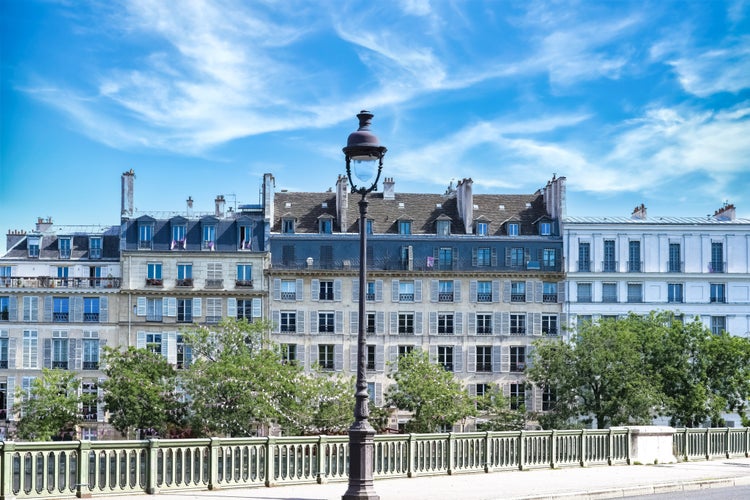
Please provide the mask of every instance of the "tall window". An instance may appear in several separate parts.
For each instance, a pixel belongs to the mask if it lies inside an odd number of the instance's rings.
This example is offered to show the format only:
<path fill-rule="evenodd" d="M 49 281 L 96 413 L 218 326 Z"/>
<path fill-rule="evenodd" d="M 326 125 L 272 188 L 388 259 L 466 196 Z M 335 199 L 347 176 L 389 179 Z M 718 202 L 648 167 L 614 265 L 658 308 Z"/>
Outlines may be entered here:
<path fill-rule="evenodd" d="M 630 303 L 639 303 L 643 302 L 643 291 L 641 283 L 627 283 L 627 301 Z"/>
<path fill-rule="evenodd" d="M 476 223 L 475 234 L 478 236 L 485 236 L 489 234 L 489 224 L 485 222 L 478 222 Z"/>
<path fill-rule="evenodd" d="M 543 303 L 556 303 L 558 299 L 557 296 L 557 283 L 553 282 L 549 282 L 545 281 L 543 284 Z"/>
<path fill-rule="evenodd" d="M 726 303 L 725 288 L 725 284 L 710 283 L 710 302 L 715 303 Z"/>
<path fill-rule="evenodd" d="M 53 322 L 69 322 L 69 297 L 53 297 Z"/>
<path fill-rule="evenodd" d="M 492 322 L 492 315 L 489 313 L 476 313 L 476 331 L 477 335 L 490 335 L 493 333 Z"/>
<path fill-rule="evenodd" d="M 554 249 L 545 248 L 543 251 L 543 261 L 542 263 L 545 268 L 554 268 L 556 265 L 556 250 Z"/>
<path fill-rule="evenodd" d="M 376 334 L 376 314 L 373 312 L 368 312 L 366 316 L 366 334 Z"/>
<path fill-rule="evenodd" d="M 510 266 L 515 267 L 523 266 L 525 264 L 525 260 L 524 249 L 519 247 L 515 247 L 510 249 Z"/>
<path fill-rule="evenodd" d="M 366 347 L 366 370 L 371 371 L 376 370 L 376 346 L 369 343 Z"/>
<path fill-rule="evenodd" d="M 438 285 L 438 302 L 453 302 L 454 298 L 453 284 L 454 286 L 453 280 L 439 280 Z"/>
<path fill-rule="evenodd" d="M 437 324 L 438 334 L 450 335 L 454 333 L 454 317 L 453 313 L 443 313 L 439 312 L 437 316 L 438 326 Z"/>
<path fill-rule="evenodd" d="M 28 322 L 37 322 L 39 309 L 38 300 L 39 298 L 36 296 L 23 296 L 23 321 Z"/>
<path fill-rule="evenodd" d="M 508 223 L 506 227 L 508 237 L 509 236 L 518 236 L 519 234 L 519 224 L 517 223 Z"/>
<path fill-rule="evenodd" d="M 525 385 L 522 383 L 511 383 L 510 386 L 510 406 L 512 410 L 518 410 L 525 406 Z"/>
<path fill-rule="evenodd" d="M 83 420 L 88 421 L 96 421 L 98 416 L 98 411 L 96 399 L 97 399 L 98 388 L 96 382 L 92 381 L 83 381 L 81 387 L 85 402 L 82 407 Z"/>
<path fill-rule="evenodd" d="M 138 228 L 139 234 L 139 239 L 138 248 L 143 249 L 151 249 L 152 247 L 153 234 L 154 226 L 150 223 L 145 224 L 139 224 Z"/>
<path fill-rule="evenodd" d="M 209 250 L 215 250 L 216 238 L 216 225 L 204 225 L 202 228 L 202 248 Z"/>
<path fill-rule="evenodd" d="M 23 341 L 22 354 L 23 358 L 22 363 L 23 368 L 35 369 L 38 368 L 38 332 L 34 330 L 25 330 L 23 333 Z"/>
<path fill-rule="evenodd" d="M 147 263 L 147 285 L 162 285 L 162 263 Z"/>
<path fill-rule="evenodd" d="M 602 283 L 602 302 L 614 303 L 618 301 L 617 296 L 617 283 Z"/>
<path fill-rule="evenodd" d="M 476 249 L 476 265 L 481 267 L 490 266 L 491 264 L 491 251 L 489 247 L 483 247 Z"/>
<path fill-rule="evenodd" d="M 586 242 L 580 242 L 578 250 L 578 272 L 591 272 L 591 262 L 590 243 Z"/>
<path fill-rule="evenodd" d="M 193 300 L 189 298 L 177 298 L 177 323 L 192 323 L 193 319 L 192 308 L 193 304 Z"/>
<path fill-rule="evenodd" d="M 414 282 L 401 280 L 399 283 L 399 302 L 414 302 Z"/>
<path fill-rule="evenodd" d="M 247 225 L 240 225 L 239 228 L 239 241 L 241 250 L 248 250 L 252 248 L 252 233 L 251 226 Z"/>
<path fill-rule="evenodd" d="M 724 271 L 723 250 L 723 242 L 711 242 L 711 255 L 710 272 L 721 273 L 726 272 Z"/>
<path fill-rule="evenodd" d="M 545 236 L 551 235 L 551 223 L 549 222 L 541 222 L 539 226 L 540 230 L 540 235 Z"/>
<path fill-rule="evenodd" d="M 239 286 L 245 286 L 252 285 L 252 264 L 238 264 L 237 267 L 236 284 Z"/>
<path fill-rule="evenodd" d="M 9 321 L 9 296 L 0 296 L 0 321 Z"/>
<path fill-rule="evenodd" d="M 12 271 L 12 266 L 0 266 L 0 286 L 4 286 L 9 287 L 11 283 Z"/>
<path fill-rule="evenodd" d="M 332 223 L 333 223 L 332 219 L 328 218 L 324 218 L 319 220 L 319 233 L 322 234 L 331 234 L 332 232 Z"/>
<path fill-rule="evenodd" d="M 319 344 L 318 347 L 318 363 L 323 370 L 334 370 L 335 365 L 334 362 L 334 345 L 326 344 Z"/>
<path fill-rule="evenodd" d="M 97 332 L 84 332 L 84 337 L 82 345 L 83 349 L 83 353 L 82 366 L 83 370 L 97 370 L 99 367 L 99 355 L 100 345 Z"/>
<path fill-rule="evenodd" d="M 438 346 L 437 350 L 438 360 L 437 358 L 438 364 L 442 365 L 446 371 L 453 371 L 454 365 L 453 346 Z"/>
<path fill-rule="evenodd" d="M 476 372 L 492 372 L 492 346 L 476 346 Z"/>
<path fill-rule="evenodd" d="M 292 364 L 296 363 L 297 359 L 297 344 L 292 344 L 286 343 L 281 345 L 281 356 L 283 364 Z"/>
<path fill-rule="evenodd" d="M 510 372 L 524 372 L 526 365 L 526 350 L 525 346 L 510 346 Z"/>
<path fill-rule="evenodd" d="M 550 411 L 554 409 L 556 401 L 556 393 L 555 389 L 549 386 L 544 386 L 542 394 L 542 411 Z"/>
<path fill-rule="evenodd" d="M 53 331 L 51 362 L 51 367 L 54 369 L 59 369 L 68 370 L 68 356 L 69 352 L 68 341 L 68 333 L 61 331 Z"/>
<path fill-rule="evenodd" d="M 253 318 L 252 313 L 252 299 L 237 299 L 237 319 L 244 319 L 248 321 L 248 322 L 252 322 Z"/>
<path fill-rule="evenodd" d="M 171 229 L 172 229 L 172 241 L 170 245 L 171 249 L 184 249 L 186 245 L 186 225 L 182 224 L 177 225 L 173 225 Z"/>
<path fill-rule="evenodd" d="M 318 312 L 318 333 L 335 333 L 334 312 Z"/>
<path fill-rule="evenodd" d="M 411 233 L 411 221 L 407 220 L 401 220 L 398 222 L 398 226 L 399 234 L 404 235 L 410 235 Z"/>
<path fill-rule="evenodd" d="M 477 281 L 477 302 L 492 302 L 492 281 Z"/>
<path fill-rule="evenodd" d="M 668 302 L 673 303 L 683 303 L 683 284 L 679 283 L 671 283 L 667 285 L 668 289 Z"/>
<path fill-rule="evenodd" d="M 449 247 L 441 247 L 438 251 L 438 268 L 442 270 L 449 270 L 453 268 L 453 249 Z"/>
<path fill-rule="evenodd" d="M 679 243 L 669 243 L 669 251 L 668 272 L 682 272 L 681 257 L 681 247 Z"/>
<path fill-rule="evenodd" d="M 440 236 L 450 236 L 450 228 L 451 222 L 447 220 L 438 220 L 436 223 L 436 234 Z"/>
<path fill-rule="evenodd" d="M 550 335 L 550 336 L 558 334 L 558 316 L 554 315 L 542 314 L 542 334 L 545 335 Z"/>
<path fill-rule="evenodd" d="M 285 218 L 283 219 L 282 220 L 282 233 L 287 234 L 292 234 L 295 232 L 295 228 L 294 219 L 292 218 Z"/>
<path fill-rule="evenodd" d="M 717 335 L 726 330 L 726 316 L 711 316 L 711 329 L 712 333 Z"/>
<path fill-rule="evenodd" d="M 282 311 L 280 314 L 280 331 L 283 333 L 296 333 L 296 312 L 292 311 Z"/>
<path fill-rule="evenodd" d="M 162 298 L 147 298 L 146 305 L 147 305 L 146 316 L 146 320 L 149 321 L 160 322 L 163 318 L 163 302 Z"/>
<path fill-rule="evenodd" d="M 409 354 L 414 350 L 414 346 L 410 345 L 399 345 L 398 348 L 398 354 L 399 358 L 403 356 L 405 356 Z"/>
<path fill-rule="evenodd" d="M 615 248 L 615 240 L 604 240 L 603 244 L 604 246 L 604 251 L 603 272 L 617 272 L 617 266 Z"/>
<path fill-rule="evenodd" d="M 526 313 L 515 314 L 517 313 L 510 313 L 510 335 L 526 335 Z"/>
<path fill-rule="evenodd" d="M 640 241 L 636 240 L 630 240 L 629 243 L 629 249 L 628 268 L 629 272 L 641 272 L 641 248 Z"/>
<path fill-rule="evenodd" d="M 176 286 L 193 286 L 192 267 L 192 263 L 177 263 L 177 279 Z"/>
<path fill-rule="evenodd" d="M 408 312 L 403 312 L 398 314 L 398 333 L 401 335 L 410 335 L 415 333 L 414 328 L 414 313 Z"/>
<path fill-rule="evenodd" d="M 205 318 L 207 323 L 214 324 L 218 323 L 221 319 L 222 315 L 222 298 L 205 298 L 206 306 L 206 314 Z"/>
<path fill-rule="evenodd" d="M 334 300 L 334 281 L 330 280 L 323 280 L 319 282 L 319 300 L 324 301 L 330 301 Z"/>
<path fill-rule="evenodd" d="M 28 248 L 28 255 L 30 258 L 39 257 L 40 252 L 41 238 L 37 237 L 33 238 L 29 237 L 27 242 Z"/>
<path fill-rule="evenodd" d="M 366 285 L 366 300 L 369 301 L 375 301 L 376 299 L 376 285 L 375 281 L 368 281 Z"/>
<path fill-rule="evenodd" d="M 281 300 L 296 300 L 297 296 L 296 285 L 296 280 L 281 280 Z"/>
<path fill-rule="evenodd" d="M 99 322 L 100 316 L 100 301 L 99 297 L 83 297 L 83 305 L 84 309 L 83 314 L 83 322 Z"/>
<path fill-rule="evenodd" d="M 71 256 L 71 238 L 67 237 L 65 238 L 59 238 L 58 241 L 59 254 L 59 258 L 64 259 L 69 259 Z"/>
<path fill-rule="evenodd" d="M 146 341 L 146 349 L 156 354 L 162 354 L 162 334 L 158 333 L 146 333 L 145 337 Z"/>
<path fill-rule="evenodd" d="M 524 281 L 512 281 L 511 284 L 511 302 L 526 302 L 526 290 Z"/>
<path fill-rule="evenodd" d="M 192 347 L 190 344 L 186 343 L 185 338 L 182 334 L 178 334 L 176 338 L 176 369 L 183 369 L 189 367 L 192 362 Z"/>
<path fill-rule="evenodd" d="M 577 301 L 580 303 L 588 303 L 592 302 L 592 283 L 577 283 Z"/>

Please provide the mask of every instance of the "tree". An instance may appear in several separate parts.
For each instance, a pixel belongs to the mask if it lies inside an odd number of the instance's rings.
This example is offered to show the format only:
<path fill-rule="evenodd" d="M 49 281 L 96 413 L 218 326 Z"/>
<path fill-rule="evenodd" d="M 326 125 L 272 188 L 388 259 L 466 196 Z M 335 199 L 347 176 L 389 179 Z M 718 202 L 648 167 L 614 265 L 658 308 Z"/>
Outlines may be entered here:
<path fill-rule="evenodd" d="M 109 414 L 109 422 L 126 437 L 134 429 L 147 435 L 168 436 L 170 431 L 183 425 L 185 414 L 185 405 L 180 402 L 176 371 L 163 356 L 145 349 L 138 349 L 131 347 L 124 351 L 106 347 L 105 358 L 107 379 L 103 382 L 105 407 Z"/>
<path fill-rule="evenodd" d="M 524 429 L 527 421 L 527 414 L 525 410 L 514 410 L 510 408 L 510 403 L 507 398 L 503 395 L 502 388 L 498 385 L 493 385 L 481 396 L 477 396 L 475 402 L 477 411 L 476 415 L 478 419 L 477 429 L 481 431 L 505 431 L 520 430 Z"/>
<path fill-rule="evenodd" d="M 43 369 L 41 377 L 33 378 L 28 395 L 20 387 L 16 399 L 21 402 L 19 408 L 21 415 L 16 431 L 17 437 L 22 440 L 43 441 L 48 440 L 71 439 L 75 434 L 75 426 L 82 421 L 82 405 L 88 401 L 87 397 L 77 395 L 80 382 L 75 373 L 64 370 L 52 369 Z"/>
<path fill-rule="evenodd" d="M 397 383 L 387 389 L 386 398 L 388 404 L 413 414 L 406 426 L 407 432 L 419 432 L 424 433 L 435 432 L 443 425 L 450 425 L 474 413 L 474 405 L 466 392 L 452 374 L 439 365 L 430 363 L 427 353 L 420 350 L 415 350 L 399 358 L 397 371 L 388 375 Z"/>

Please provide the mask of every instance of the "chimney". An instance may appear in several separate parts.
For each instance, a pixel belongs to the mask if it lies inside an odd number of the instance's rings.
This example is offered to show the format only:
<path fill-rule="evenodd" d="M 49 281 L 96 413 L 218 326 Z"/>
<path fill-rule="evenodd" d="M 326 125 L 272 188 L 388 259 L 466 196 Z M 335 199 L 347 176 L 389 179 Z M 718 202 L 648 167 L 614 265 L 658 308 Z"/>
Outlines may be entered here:
<path fill-rule="evenodd" d="M 47 231 L 52 227 L 53 223 L 52 218 L 48 216 L 46 220 L 41 217 L 37 219 L 36 227 L 36 231 L 38 232 L 42 232 L 42 233 Z"/>
<path fill-rule="evenodd" d="M 135 175 L 133 169 L 122 174 L 121 205 L 121 218 L 126 219 L 131 218 L 134 213 L 134 205 L 133 201 L 134 191 L 134 183 Z"/>
<path fill-rule="evenodd" d="M 19 242 L 26 236 L 26 232 L 22 230 L 9 230 L 6 236 L 6 250 L 10 250 L 13 247 Z"/>
<path fill-rule="evenodd" d="M 225 199 L 223 195 L 218 195 L 215 200 L 215 216 L 218 218 L 223 218 L 224 214 L 225 203 Z"/>
<path fill-rule="evenodd" d="M 714 216 L 716 220 L 723 221 L 731 221 L 735 220 L 735 205 L 725 202 L 723 206 L 719 209 L 715 211 Z"/>
<path fill-rule="evenodd" d="M 557 178 L 553 172 L 553 177 L 542 190 L 546 213 L 553 219 L 559 220 L 565 217 L 566 213 L 566 186 L 565 188 L 566 177 L 561 177 Z"/>
<path fill-rule="evenodd" d="M 348 209 L 349 205 L 348 200 L 349 193 L 347 176 L 339 174 L 336 185 L 336 208 L 340 231 L 346 233 L 349 225 L 348 216 Z"/>
<path fill-rule="evenodd" d="M 632 213 L 631 218 L 631 219 L 638 220 L 646 220 L 647 216 L 647 210 L 644 204 L 643 203 L 635 207 Z"/>
<path fill-rule="evenodd" d="M 190 195 L 186 201 L 186 213 L 189 218 L 193 215 L 193 205 L 194 201 Z"/>
<path fill-rule="evenodd" d="M 456 192 L 456 198 L 458 214 L 464 224 L 466 234 L 473 234 L 473 193 L 472 186 L 474 181 L 470 178 L 465 178 L 457 183 Z"/>
<path fill-rule="evenodd" d="M 388 199 L 392 200 L 395 199 L 395 181 L 391 176 L 390 178 L 386 177 L 383 183 L 383 199 Z"/>

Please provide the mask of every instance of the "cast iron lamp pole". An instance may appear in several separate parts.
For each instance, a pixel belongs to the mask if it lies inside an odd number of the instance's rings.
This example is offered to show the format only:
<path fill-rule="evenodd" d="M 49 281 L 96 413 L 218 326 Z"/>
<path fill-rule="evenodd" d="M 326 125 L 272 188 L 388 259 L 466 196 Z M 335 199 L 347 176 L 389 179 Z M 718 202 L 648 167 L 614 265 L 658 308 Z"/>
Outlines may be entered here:
<path fill-rule="evenodd" d="M 383 157 L 387 149 L 379 144 L 378 138 L 369 130 L 373 114 L 364 110 L 357 115 L 359 122 L 359 129 L 348 136 L 347 146 L 343 148 L 346 160 L 346 170 L 352 193 L 360 193 L 359 210 L 360 214 L 359 223 L 360 242 L 359 253 L 359 287 L 358 320 L 357 370 L 354 415 L 355 421 L 349 429 L 349 479 L 348 488 L 341 500 L 365 499 L 379 500 L 379 496 L 375 493 L 373 481 L 374 451 L 374 441 L 375 431 L 368 421 L 369 413 L 369 401 L 366 378 L 366 322 L 365 318 L 367 273 L 366 257 L 367 225 L 367 206 L 366 195 L 377 189 L 377 184 L 381 174 Z M 353 168 L 357 177 L 363 185 L 355 183 L 351 173 Z"/>

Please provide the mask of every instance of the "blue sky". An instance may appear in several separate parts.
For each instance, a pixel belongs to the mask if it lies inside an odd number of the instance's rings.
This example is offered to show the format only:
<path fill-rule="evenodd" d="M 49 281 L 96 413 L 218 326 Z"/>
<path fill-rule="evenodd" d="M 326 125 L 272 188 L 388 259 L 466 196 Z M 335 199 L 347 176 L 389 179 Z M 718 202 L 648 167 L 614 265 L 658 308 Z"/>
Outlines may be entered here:
<path fill-rule="evenodd" d="M 650 215 L 707 215 L 727 201 L 736 204 L 738 217 L 750 217 L 750 1 L 535 2 L 398 0 L 386 1 L 96 0 L 7 0 L 0 2 L 1 72 L 0 230 L 32 228 L 37 217 L 51 216 L 59 224 L 118 224 L 121 173 L 132 168 L 136 171 L 135 205 L 138 210 L 182 210 L 191 195 L 197 211 L 212 211 L 215 195 L 226 194 L 229 203 L 257 203 L 262 173 L 274 173 L 277 189 L 324 191 L 345 170 L 341 147 L 357 125 L 356 112 L 367 108 L 375 114 L 373 129 L 387 148 L 384 175 L 395 177 L 397 192 L 443 192 L 452 180 L 472 177 L 476 193 L 530 193 L 545 185 L 553 173 L 567 177 L 569 215 L 629 215 L 633 207 L 645 202 Z"/>

